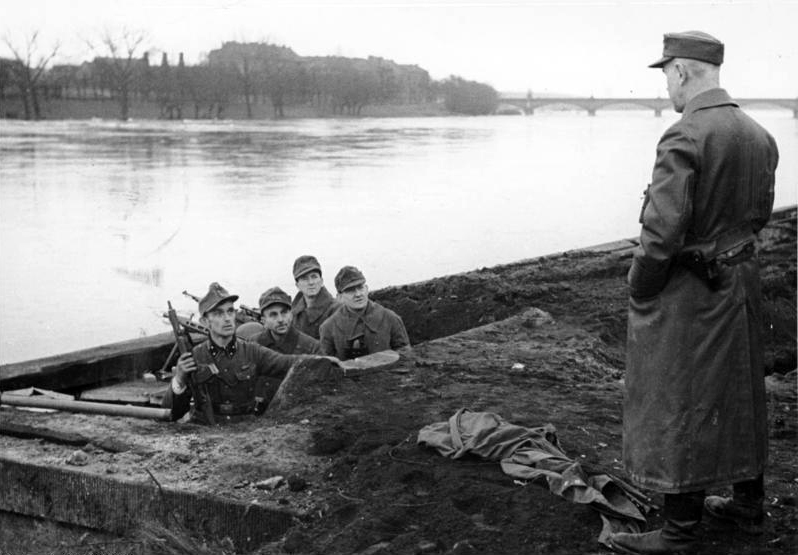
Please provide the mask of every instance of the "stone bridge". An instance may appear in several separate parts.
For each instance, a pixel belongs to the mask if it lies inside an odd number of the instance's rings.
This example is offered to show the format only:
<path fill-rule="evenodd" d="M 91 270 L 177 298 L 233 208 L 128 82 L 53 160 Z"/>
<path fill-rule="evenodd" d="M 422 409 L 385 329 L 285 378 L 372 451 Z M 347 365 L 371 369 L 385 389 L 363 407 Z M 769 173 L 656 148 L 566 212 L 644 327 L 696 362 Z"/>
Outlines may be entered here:
<path fill-rule="evenodd" d="M 499 103 L 513 105 L 523 110 L 525 114 L 533 114 L 536 109 L 549 106 L 575 107 L 586 110 L 590 116 L 595 116 L 597 110 L 611 108 L 632 108 L 653 110 L 657 117 L 661 116 L 663 111 L 672 109 L 671 101 L 666 98 L 601 98 L 591 97 L 585 98 L 571 97 L 536 98 L 531 96 L 522 98 L 514 97 L 499 98 Z M 780 108 L 792 110 L 794 118 L 798 118 L 798 98 L 733 98 L 742 107 L 771 108 Z"/>

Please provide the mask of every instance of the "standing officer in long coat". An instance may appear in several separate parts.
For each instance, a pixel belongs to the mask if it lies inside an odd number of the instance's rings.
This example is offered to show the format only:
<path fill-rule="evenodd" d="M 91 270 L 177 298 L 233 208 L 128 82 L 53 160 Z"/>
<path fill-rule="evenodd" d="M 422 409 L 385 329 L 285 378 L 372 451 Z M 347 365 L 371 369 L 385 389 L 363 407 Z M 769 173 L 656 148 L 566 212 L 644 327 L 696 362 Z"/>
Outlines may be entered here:
<path fill-rule="evenodd" d="M 719 67 L 723 60 L 724 44 L 703 32 L 665 34 L 663 57 L 649 67 L 662 68 L 674 108 L 683 116 L 660 138 L 653 175 L 641 214 L 642 232 L 628 277 L 630 292 L 623 447 L 625 468 L 636 484 L 665 494 L 663 528 L 642 534 L 614 534 L 610 541 L 616 550 L 626 553 L 683 553 L 696 549 L 703 505 L 711 516 L 744 526 L 762 521 L 763 475 L 767 453 L 767 430 L 764 379 L 760 280 L 754 249 L 755 236 L 770 218 L 778 153 L 773 137 L 743 112 L 719 85 Z M 705 489 L 734 483 L 734 498 L 705 497 Z"/>

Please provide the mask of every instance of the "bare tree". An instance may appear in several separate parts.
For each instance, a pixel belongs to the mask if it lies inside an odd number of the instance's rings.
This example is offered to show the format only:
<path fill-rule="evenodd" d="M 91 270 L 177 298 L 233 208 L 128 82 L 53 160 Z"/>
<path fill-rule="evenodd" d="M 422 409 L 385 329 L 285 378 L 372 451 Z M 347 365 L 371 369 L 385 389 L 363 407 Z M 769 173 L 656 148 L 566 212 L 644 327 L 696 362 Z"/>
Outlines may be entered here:
<path fill-rule="evenodd" d="M 125 28 L 115 33 L 105 29 L 97 42 L 86 41 L 90 48 L 97 54 L 106 54 L 95 58 L 93 64 L 98 72 L 104 72 L 109 79 L 113 97 L 117 99 L 120 109 L 120 119 L 127 120 L 129 116 L 131 95 L 137 89 L 136 80 L 142 78 L 145 70 L 143 58 L 139 57 L 138 53 L 147 37 L 143 31 L 135 31 Z"/>
<path fill-rule="evenodd" d="M 39 44 L 39 30 L 33 32 L 25 38 L 24 48 L 18 48 L 8 35 L 4 37 L 3 41 L 13 54 L 16 62 L 10 66 L 12 76 L 19 90 L 25 114 L 26 119 L 39 119 L 41 115 L 41 108 L 37 89 L 39 82 L 47 67 L 59 50 L 60 44 L 56 43 L 51 49 L 43 49 Z"/>

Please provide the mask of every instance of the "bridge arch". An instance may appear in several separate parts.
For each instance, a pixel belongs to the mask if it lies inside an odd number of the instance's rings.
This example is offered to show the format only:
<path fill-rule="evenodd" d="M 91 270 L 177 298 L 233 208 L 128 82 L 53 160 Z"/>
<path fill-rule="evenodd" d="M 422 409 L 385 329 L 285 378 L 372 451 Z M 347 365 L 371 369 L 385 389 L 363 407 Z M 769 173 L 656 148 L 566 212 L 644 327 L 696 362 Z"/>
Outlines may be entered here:
<path fill-rule="evenodd" d="M 538 98 L 529 96 L 525 98 L 516 98 L 504 97 L 500 98 L 500 102 L 504 104 L 511 104 L 523 109 L 526 114 L 534 114 L 535 110 L 544 107 L 554 107 L 558 106 L 573 107 L 587 111 L 590 116 L 595 115 L 597 110 L 604 109 L 614 106 L 624 106 L 653 110 L 656 116 L 661 116 L 663 111 L 672 109 L 671 101 L 666 98 L 630 98 L 560 97 Z M 737 98 L 736 101 L 743 107 L 781 108 L 792 110 L 794 118 L 798 118 L 798 98 Z"/>

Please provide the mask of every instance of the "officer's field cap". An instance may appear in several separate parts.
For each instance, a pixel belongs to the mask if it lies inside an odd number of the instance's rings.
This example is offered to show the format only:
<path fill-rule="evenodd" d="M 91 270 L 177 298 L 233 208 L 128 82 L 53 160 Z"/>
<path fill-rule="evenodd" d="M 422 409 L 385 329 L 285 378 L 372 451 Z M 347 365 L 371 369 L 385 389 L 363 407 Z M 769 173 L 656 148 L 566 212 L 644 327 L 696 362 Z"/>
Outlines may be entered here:
<path fill-rule="evenodd" d="M 217 282 L 214 282 L 210 284 L 207 294 L 199 301 L 199 312 L 203 315 L 225 302 L 234 302 L 240 297 L 237 295 L 232 295 L 228 293 L 228 291 Z"/>
<path fill-rule="evenodd" d="M 312 271 L 317 271 L 321 276 L 321 268 L 319 262 L 314 256 L 308 255 L 302 255 L 295 260 L 293 267 L 293 274 L 296 281 L 302 276 Z"/>
<path fill-rule="evenodd" d="M 664 35 L 663 57 L 647 67 L 654 68 L 661 68 L 674 58 L 688 58 L 702 61 L 721 66 L 724 58 L 724 44 L 713 36 L 700 31 L 688 31 L 679 33 L 668 33 Z"/>
<path fill-rule="evenodd" d="M 335 286 L 338 293 L 342 293 L 347 289 L 360 285 L 366 282 L 366 279 L 360 270 L 353 266 L 343 266 L 335 277 Z"/>
<path fill-rule="evenodd" d="M 278 287 L 272 287 L 264 292 L 259 299 L 259 308 L 261 313 L 270 306 L 276 304 L 281 304 L 286 306 L 290 309 L 292 305 L 290 296 Z"/>

